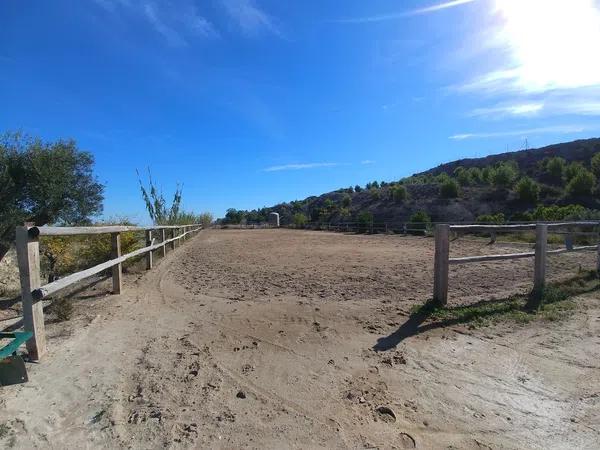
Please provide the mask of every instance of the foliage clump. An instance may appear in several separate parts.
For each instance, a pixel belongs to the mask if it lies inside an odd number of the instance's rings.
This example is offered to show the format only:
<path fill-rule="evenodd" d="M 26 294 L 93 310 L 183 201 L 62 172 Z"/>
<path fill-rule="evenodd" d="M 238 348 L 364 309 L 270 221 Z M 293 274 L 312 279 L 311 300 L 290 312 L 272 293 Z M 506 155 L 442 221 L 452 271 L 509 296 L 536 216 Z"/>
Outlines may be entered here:
<path fill-rule="evenodd" d="M 526 203 L 533 204 L 537 203 L 539 199 L 540 189 L 539 185 L 535 181 L 528 177 L 524 177 L 519 180 L 516 186 L 516 190 L 518 197 L 520 201 Z"/>
<path fill-rule="evenodd" d="M 449 178 L 442 183 L 440 187 L 440 197 L 447 199 L 457 198 L 460 193 L 460 187 L 457 181 Z"/>
<path fill-rule="evenodd" d="M 73 140 L 60 140 L 53 142 L 47 142 L 18 133 L 10 133 L 0 137 L 0 260 L 4 257 L 15 237 L 15 227 L 26 222 L 32 222 L 39 226 L 49 224 L 74 225 L 89 224 L 91 218 L 102 212 L 103 192 L 104 188 L 93 174 L 94 159 L 92 154 L 81 150 Z"/>

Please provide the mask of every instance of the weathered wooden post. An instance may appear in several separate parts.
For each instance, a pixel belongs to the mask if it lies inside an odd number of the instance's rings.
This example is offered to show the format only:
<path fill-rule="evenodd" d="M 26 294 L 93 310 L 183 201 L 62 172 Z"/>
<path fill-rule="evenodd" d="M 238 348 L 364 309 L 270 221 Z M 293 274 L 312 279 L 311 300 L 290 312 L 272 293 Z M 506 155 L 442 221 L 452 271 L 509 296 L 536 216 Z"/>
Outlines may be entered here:
<path fill-rule="evenodd" d="M 29 235 L 29 229 L 34 224 L 27 223 L 23 226 L 16 227 L 16 246 L 20 278 L 23 314 L 24 329 L 33 333 L 32 338 L 27 341 L 26 345 L 29 356 L 32 360 L 40 360 L 46 352 L 46 345 L 43 308 L 43 302 L 40 300 L 33 300 L 32 291 L 41 287 L 40 276 L 39 239 L 37 234 L 33 235 Z"/>
<path fill-rule="evenodd" d="M 450 226 L 446 224 L 438 224 L 435 228 L 435 248 L 434 271 L 434 287 L 433 300 L 442 305 L 446 305 L 448 296 L 449 253 L 449 234 Z"/>
<path fill-rule="evenodd" d="M 544 224 L 537 224 L 536 227 L 535 261 L 534 274 L 534 279 L 533 296 L 538 299 L 542 297 L 545 285 L 545 281 L 547 253 L 547 239 L 548 225 Z"/>
<path fill-rule="evenodd" d="M 170 235 L 171 239 L 174 239 L 175 237 L 175 230 L 176 229 L 172 228 L 170 230 Z M 170 244 L 171 248 L 171 250 L 174 250 L 175 248 L 175 240 L 172 240 Z"/>
<path fill-rule="evenodd" d="M 162 256 L 165 257 L 166 257 L 167 251 L 165 242 L 166 240 L 166 230 L 163 228 L 160 229 L 161 233 L 161 242 L 163 243 L 162 248 Z"/>
<path fill-rule="evenodd" d="M 146 269 L 148 270 L 152 269 L 153 265 L 153 256 L 152 251 L 148 251 L 146 254 Z M 152 245 L 152 230 L 146 230 L 145 232 L 146 244 L 147 247 Z"/>
<path fill-rule="evenodd" d="M 122 286 L 122 264 L 120 263 L 112 266 L 112 274 L 113 294 L 121 294 Z M 121 256 L 121 244 L 120 233 L 111 233 L 111 259 L 117 258 Z"/>

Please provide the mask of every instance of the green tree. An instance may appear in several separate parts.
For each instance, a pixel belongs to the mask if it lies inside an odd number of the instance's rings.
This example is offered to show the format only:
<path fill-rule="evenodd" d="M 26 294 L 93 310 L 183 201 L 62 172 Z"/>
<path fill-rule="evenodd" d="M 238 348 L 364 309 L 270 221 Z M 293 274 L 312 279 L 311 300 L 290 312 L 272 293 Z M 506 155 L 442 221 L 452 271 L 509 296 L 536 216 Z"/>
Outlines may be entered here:
<path fill-rule="evenodd" d="M 540 187 L 535 181 L 528 177 L 524 177 L 519 180 L 516 186 L 516 191 L 520 200 L 523 202 L 535 204 L 538 201 L 540 192 Z"/>
<path fill-rule="evenodd" d="M 591 167 L 593 174 L 597 177 L 595 178 L 600 178 L 600 152 L 597 153 L 592 156 L 591 161 Z"/>
<path fill-rule="evenodd" d="M 579 162 L 573 162 L 566 166 L 565 172 L 565 176 L 568 183 L 569 182 L 579 174 L 586 170 L 584 166 Z"/>
<path fill-rule="evenodd" d="M 93 174 L 94 159 L 90 153 L 80 150 L 74 140 L 59 140 L 55 142 L 47 142 L 18 133 L 10 133 L 0 137 L 0 261 L 4 256 L 15 239 L 15 227 L 26 222 L 32 222 L 39 226 L 51 223 L 72 224 L 89 224 L 90 218 L 102 213 L 103 187 Z"/>
<path fill-rule="evenodd" d="M 566 189 L 569 195 L 576 197 L 577 196 L 584 196 L 591 195 L 593 189 L 596 183 L 596 178 L 593 173 L 584 168 L 582 168 L 576 175 L 571 178 L 567 185 Z"/>
<path fill-rule="evenodd" d="M 562 183 L 563 177 L 565 173 L 566 163 L 564 159 L 560 157 L 555 157 L 547 159 L 545 166 L 545 170 L 547 174 L 554 184 L 558 184 Z"/>
<path fill-rule="evenodd" d="M 498 188 L 502 189 L 506 189 L 511 188 L 519 174 L 518 168 L 514 162 L 504 162 L 499 164 L 492 170 L 491 174 L 491 178 L 492 184 Z"/>
<path fill-rule="evenodd" d="M 479 185 L 483 183 L 484 183 L 483 175 L 481 169 L 477 167 L 473 167 L 468 169 L 468 172 L 470 176 L 471 184 Z"/>
<path fill-rule="evenodd" d="M 354 190 L 357 194 L 358 193 L 362 191 L 362 187 L 360 185 L 356 185 L 354 188 Z"/>
<path fill-rule="evenodd" d="M 239 211 L 233 208 L 229 208 L 226 212 L 225 218 L 224 218 L 223 222 L 226 224 L 240 224 L 245 217 L 245 215 L 244 211 L 239 210 Z"/>
<path fill-rule="evenodd" d="M 305 214 L 301 213 L 297 213 L 293 215 L 293 222 L 295 227 L 298 228 L 303 228 L 307 225 L 308 219 Z"/>
<path fill-rule="evenodd" d="M 342 198 L 342 207 L 347 208 L 349 207 L 352 201 L 351 195 L 347 194 Z"/>
<path fill-rule="evenodd" d="M 410 217 L 409 222 L 406 226 L 411 234 L 424 234 L 430 225 L 431 223 L 431 219 L 429 215 L 424 211 L 417 211 Z"/>
<path fill-rule="evenodd" d="M 373 215 L 372 213 L 367 211 L 362 211 L 358 216 L 359 229 L 357 230 L 360 232 L 364 232 L 368 231 L 371 227 L 373 223 Z"/>
<path fill-rule="evenodd" d="M 455 179 L 449 179 L 441 184 L 440 189 L 440 196 L 443 198 L 457 198 L 459 195 L 460 189 L 459 185 Z"/>
<path fill-rule="evenodd" d="M 398 185 L 395 185 L 390 188 L 390 192 L 392 199 L 396 202 L 403 202 L 408 198 L 408 194 L 406 188 L 402 185 L 396 184 Z"/>
<path fill-rule="evenodd" d="M 471 185 L 473 181 L 471 177 L 471 172 L 463 167 L 460 166 L 455 169 L 454 174 L 455 177 L 458 182 L 461 186 L 467 186 Z"/>

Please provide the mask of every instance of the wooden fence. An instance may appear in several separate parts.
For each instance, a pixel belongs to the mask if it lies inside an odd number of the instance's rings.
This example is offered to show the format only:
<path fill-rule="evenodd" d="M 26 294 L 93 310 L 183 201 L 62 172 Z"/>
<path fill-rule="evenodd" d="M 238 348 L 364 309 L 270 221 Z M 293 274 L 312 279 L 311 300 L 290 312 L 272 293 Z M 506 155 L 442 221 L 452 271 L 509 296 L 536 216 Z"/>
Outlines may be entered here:
<path fill-rule="evenodd" d="M 16 248 L 20 276 L 24 327 L 26 331 L 32 331 L 33 337 L 26 343 L 29 357 L 34 360 L 39 360 L 46 351 L 43 309 L 43 299 L 82 280 L 111 268 L 112 270 L 112 292 L 119 295 L 122 290 L 122 263 L 131 258 L 145 254 L 147 271 L 153 267 L 153 251 L 160 249 L 164 257 L 169 246 L 173 251 L 177 244 L 187 239 L 203 228 L 200 224 L 186 225 L 143 227 L 123 226 L 75 227 L 37 227 L 32 224 L 27 224 L 16 228 Z M 41 286 L 39 240 L 39 236 L 58 236 L 97 235 L 100 234 L 111 234 L 111 259 L 95 266 L 69 275 Z M 141 231 L 145 232 L 146 247 L 121 255 L 121 232 Z M 160 235 L 160 241 L 155 244 L 154 233 Z"/>
<path fill-rule="evenodd" d="M 600 244 L 581 246 L 577 247 L 573 246 L 573 237 L 577 235 L 593 236 L 598 237 L 598 232 L 591 232 L 571 230 L 575 228 L 597 227 L 600 222 L 573 222 L 497 225 L 462 225 L 436 224 L 435 230 L 434 285 L 433 300 L 443 305 L 447 304 L 448 296 L 448 278 L 450 265 L 517 259 L 534 257 L 534 277 L 532 295 L 537 296 L 541 295 L 545 286 L 547 256 L 568 252 L 573 252 L 595 250 L 598 256 L 596 269 L 600 272 Z M 535 251 L 529 252 L 460 257 L 450 258 L 450 235 L 451 231 L 458 233 L 489 233 L 494 237 L 497 232 L 517 232 L 536 231 Z M 564 234 L 566 247 L 560 249 L 548 250 L 548 229 L 560 234 Z"/>

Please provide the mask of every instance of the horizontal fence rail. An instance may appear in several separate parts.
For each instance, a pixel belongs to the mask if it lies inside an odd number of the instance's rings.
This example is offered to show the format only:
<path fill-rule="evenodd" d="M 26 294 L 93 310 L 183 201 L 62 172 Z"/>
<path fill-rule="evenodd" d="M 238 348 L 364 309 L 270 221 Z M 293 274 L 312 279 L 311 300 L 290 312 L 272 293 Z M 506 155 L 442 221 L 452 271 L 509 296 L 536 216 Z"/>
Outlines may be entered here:
<path fill-rule="evenodd" d="M 523 224 L 490 225 L 470 224 L 453 225 L 447 224 L 437 224 L 435 228 L 434 290 L 433 300 L 445 306 L 448 299 L 448 274 L 450 265 L 519 259 L 534 257 L 534 284 L 532 294 L 537 296 L 541 295 L 545 286 L 547 256 L 565 253 L 594 250 L 598 253 L 596 270 L 600 273 L 600 244 L 589 245 L 574 247 L 573 242 L 573 236 L 590 236 L 598 238 L 599 231 L 582 231 L 569 229 L 574 227 L 581 228 L 592 227 L 597 230 L 600 222 L 596 221 L 576 221 L 570 222 Z M 535 251 L 530 252 L 468 256 L 450 258 L 450 231 L 469 232 L 487 231 L 491 233 L 494 241 L 496 232 L 508 232 L 531 231 L 535 229 Z M 566 248 L 547 250 L 549 228 L 553 234 L 564 235 Z M 559 231 L 566 228 L 568 231 Z"/>
<path fill-rule="evenodd" d="M 128 260 L 146 254 L 146 270 L 153 268 L 153 251 L 162 250 L 162 256 L 166 256 L 168 245 L 172 251 L 180 243 L 203 228 L 201 224 L 140 227 L 130 226 L 68 227 L 35 226 L 30 224 L 16 228 L 16 245 L 22 296 L 24 330 L 33 332 L 33 337 L 26 343 L 29 357 L 34 360 L 39 360 L 46 353 L 43 307 L 43 299 L 83 280 L 108 269 L 112 269 L 112 292 L 119 295 L 122 290 L 122 263 Z M 111 234 L 111 259 L 84 270 L 71 274 L 41 286 L 39 239 L 42 236 L 74 236 Z M 121 234 L 125 232 L 144 232 L 146 246 L 126 254 L 121 255 Z M 154 233 L 159 235 L 160 241 L 155 243 Z M 167 238 L 167 231 L 171 236 Z"/>

